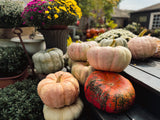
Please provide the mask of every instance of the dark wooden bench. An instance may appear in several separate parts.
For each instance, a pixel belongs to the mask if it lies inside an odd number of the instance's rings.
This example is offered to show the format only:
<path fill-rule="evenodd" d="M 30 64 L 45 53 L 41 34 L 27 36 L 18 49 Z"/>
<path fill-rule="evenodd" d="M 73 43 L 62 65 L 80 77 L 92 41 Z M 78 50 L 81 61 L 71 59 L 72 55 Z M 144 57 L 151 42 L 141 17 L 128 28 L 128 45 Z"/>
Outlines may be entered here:
<path fill-rule="evenodd" d="M 160 120 L 160 60 L 151 58 L 143 61 L 132 61 L 131 64 L 120 74 L 127 78 L 131 81 L 135 89 L 136 93 L 136 99 L 134 104 L 130 109 L 123 113 L 119 114 L 110 114 L 106 112 L 100 110 L 96 108 L 86 101 L 83 91 L 82 89 L 81 98 L 83 99 L 85 106 L 85 108 L 83 112 L 81 118 L 80 116 L 79 120 Z M 83 88 L 84 87 L 80 88 L 83 89 Z M 86 117 L 87 115 L 87 119 Z"/>

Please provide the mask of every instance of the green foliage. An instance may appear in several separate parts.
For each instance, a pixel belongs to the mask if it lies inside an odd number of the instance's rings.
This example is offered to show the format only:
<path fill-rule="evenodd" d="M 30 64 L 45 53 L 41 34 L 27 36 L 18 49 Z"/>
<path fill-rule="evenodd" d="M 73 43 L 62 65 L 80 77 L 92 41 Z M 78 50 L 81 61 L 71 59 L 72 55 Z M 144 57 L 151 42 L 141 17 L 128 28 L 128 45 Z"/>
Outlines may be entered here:
<path fill-rule="evenodd" d="M 113 20 L 107 19 L 105 25 L 106 23 L 106 28 L 108 28 L 113 29 L 117 27 L 117 26 L 116 22 L 115 24 Z"/>
<path fill-rule="evenodd" d="M 28 61 L 26 56 L 22 48 L 20 47 L 0 47 L 0 73 L 1 73 L 0 77 L 11 76 L 20 74 L 27 66 L 28 65 Z"/>
<path fill-rule="evenodd" d="M 141 25 L 140 23 L 132 22 L 132 23 L 127 25 L 125 28 L 125 29 L 130 31 L 137 35 L 144 29 Z"/>
<path fill-rule="evenodd" d="M 17 1 L 5 0 L 1 0 L 0 3 L 0 27 L 7 28 L 12 28 L 16 26 L 20 26 L 22 25 L 22 21 L 21 14 L 23 10 L 24 6 L 23 8 L 23 2 L 21 1 Z"/>
<path fill-rule="evenodd" d="M 44 120 L 43 115 L 43 104 L 37 93 L 37 85 L 39 81 L 38 80 L 26 79 L 21 82 L 17 82 L 14 84 L 0 90 L 0 112 L 0 120 Z"/>

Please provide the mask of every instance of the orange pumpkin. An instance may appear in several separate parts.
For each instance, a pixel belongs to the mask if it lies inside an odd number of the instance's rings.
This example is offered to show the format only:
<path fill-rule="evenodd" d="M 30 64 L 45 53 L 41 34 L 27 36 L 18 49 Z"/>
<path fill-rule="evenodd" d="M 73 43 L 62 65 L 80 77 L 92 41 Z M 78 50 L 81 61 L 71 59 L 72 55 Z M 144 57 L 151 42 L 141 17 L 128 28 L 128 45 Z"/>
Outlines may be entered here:
<path fill-rule="evenodd" d="M 128 48 L 122 46 L 112 47 L 109 46 L 105 47 L 98 47 L 90 48 L 87 53 L 87 57 L 89 64 L 95 68 L 95 69 L 100 70 L 116 72 L 121 72 L 127 67 L 131 60 L 131 53 L 128 49 Z"/>
<path fill-rule="evenodd" d="M 71 70 L 71 72 L 74 76 L 79 82 L 81 85 L 85 85 L 84 84 L 87 78 L 94 70 L 94 68 L 87 63 L 89 62 L 77 62 L 73 63 Z"/>
<path fill-rule="evenodd" d="M 156 50 L 157 46 L 156 42 L 154 38 L 150 36 L 142 36 L 144 37 L 139 37 L 131 38 L 128 43 L 128 47 L 130 50 L 132 54 L 133 59 L 143 59 L 153 56 Z"/>
<path fill-rule="evenodd" d="M 99 109 L 103 110 L 110 113 L 117 113 L 122 112 L 126 110 L 134 103 L 135 97 L 135 92 L 134 88 L 129 80 L 117 73 L 109 72 L 95 71 L 91 73 L 85 83 L 84 90 L 86 99 L 92 104 Z"/>
<path fill-rule="evenodd" d="M 75 102 L 79 94 L 79 84 L 76 78 L 74 78 L 72 74 L 67 72 L 60 71 L 55 73 L 50 73 L 50 74 L 46 76 L 46 78 L 39 82 L 37 89 L 38 90 L 38 94 L 45 105 L 50 106 L 48 107 L 59 108 L 64 107 L 66 105 L 70 105 Z"/>
<path fill-rule="evenodd" d="M 98 43 L 94 41 L 86 41 L 88 42 L 73 43 L 68 47 L 67 51 L 68 55 L 72 60 L 77 61 L 87 61 L 87 52 L 89 48 L 96 46 L 98 46 Z"/>

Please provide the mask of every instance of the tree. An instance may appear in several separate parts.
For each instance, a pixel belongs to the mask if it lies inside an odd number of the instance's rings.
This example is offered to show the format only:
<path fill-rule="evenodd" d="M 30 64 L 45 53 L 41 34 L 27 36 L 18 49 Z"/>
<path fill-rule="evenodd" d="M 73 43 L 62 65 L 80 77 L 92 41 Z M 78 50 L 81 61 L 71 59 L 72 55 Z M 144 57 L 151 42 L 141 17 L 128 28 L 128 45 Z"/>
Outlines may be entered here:
<path fill-rule="evenodd" d="M 82 10 L 82 12 L 83 16 L 87 17 L 92 16 L 97 24 L 99 22 L 103 19 L 104 15 L 106 19 L 110 19 L 111 18 L 111 14 L 113 11 L 113 7 L 119 6 L 117 5 L 119 4 L 121 0 L 78 0 L 78 3 L 80 7 Z"/>

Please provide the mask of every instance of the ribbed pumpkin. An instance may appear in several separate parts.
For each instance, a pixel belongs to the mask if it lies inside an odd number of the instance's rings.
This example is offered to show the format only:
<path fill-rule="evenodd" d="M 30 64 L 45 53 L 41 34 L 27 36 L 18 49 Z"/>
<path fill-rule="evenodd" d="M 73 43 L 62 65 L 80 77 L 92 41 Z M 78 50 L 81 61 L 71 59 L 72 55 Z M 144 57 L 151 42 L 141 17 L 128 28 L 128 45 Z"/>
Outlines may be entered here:
<path fill-rule="evenodd" d="M 89 48 L 96 46 L 98 46 L 98 43 L 94 41 L 91 41 L 87 42 L 83 42 L 77 43 L 73 43 L 68 47 L 67 51 L 68 55 L 72 60 L 77 61 L 87 61 L 87 52 Z"/>
<path fill-rule="evenodd" d="M 76 78 L 74 78 L 72 74 L 68 72 L 59 71 L 59 72 L 54 73 L 50 73 L 50 74 L 46 76 L 46 78 L 40 81 L 37 88 L 38 92 L 38 94 L 45 105 L 50 106 L 48 107 L 59 108 L 64 107 L 66 105 L 70 105 L 75 102 L 79 94 L 79 84 Z"/>
<path fill-rule="evenodd" d="M 128 47 L 127 42 L 124 38 L 116 38 L 118 39 L 114 39 L 115 41 L 115 43 L 111 46 L 113 47 L 117 46 L 121 46 Z M 99 46 L 110 46 L 113 42 L 113 39 L 105 39 L 101 40 L 99 44 L 101 45 Z"/>
<path fill-rule="evenodd" d="M 95 69 L 100 70 L 106 71 L 119 72 L 123 71 L 126 67 L 127 67 L 131 60 L 131 53 L 128 49 L 128 48 L 122 46 L 112 47 L 109 46 L 105 47 L 98 47 L 90 48 L 87 53 L 87 57 L 89 64 L 95 68 Z"/>
<path fill-rule="evenodd" d="M 47 107 L 49 106 L 44 105 L 43 110 L 43 112 L 45 120 L 73 120 L 77 119 L 80 115 L 82 111 L 84 106 L 83 103 L 80 98 L 78 98 L 75 103 L 71 104 L 73 105 L 66 106 L 62 108 L 58 109 Z"/>
<path fill-rule="evenodd" d="M 160 58 L 160 39 L 155 37 L 154 39 L 156 40 L 157 46 L 156 52 L 154 53 L 153 57 L 158 58 Z"/>
<path fill-rule="evenodd" d="M 133 59 L 143 59 L 153 56 L 156 50 L 157 46 L 156 42 L 154 38 L 150 36 L 142 36 L 144 37 L 139 37 L 131 38 L 128 43 L 128 47 L 130 50 L 132 54 Z"/>
<path fill-rule="evenodd" d="M 135 97 L 135 92 L 134 88 L 129 80 L 117 73 L 109 72 L 95 71 L 91 73 L 85 83 L 84 90 L 86 99 L 92 104 L 99 109 L 103 110 L 109 113 L 117 113 L 122 112 L 130 108 L 130 106 L 134 103 Z"/>
<path fill-rule="evenodd" d="M 33 59 L 34 66 L 38 74 L 39 73 L 43 73 L 48 74 L 48 73 L 57 72 L 57 71 L 62 69 L 64 67 L 64 63 L 63 54 L 62 50 L 61 50 L 57 48 L 53 48 L 51 49 L 43 50 L 36 53 L 32 56 L 32 61 Z"/>
<path fill-rule="evenodd" d="M 81 85 L 85 85 L 84 84 L 87 78 L 94 70 L 94 68 L 87 63 L 89 62 L 75 62 L 72 66 L 71 72 L 76 79 L 78 80 Z"/>

